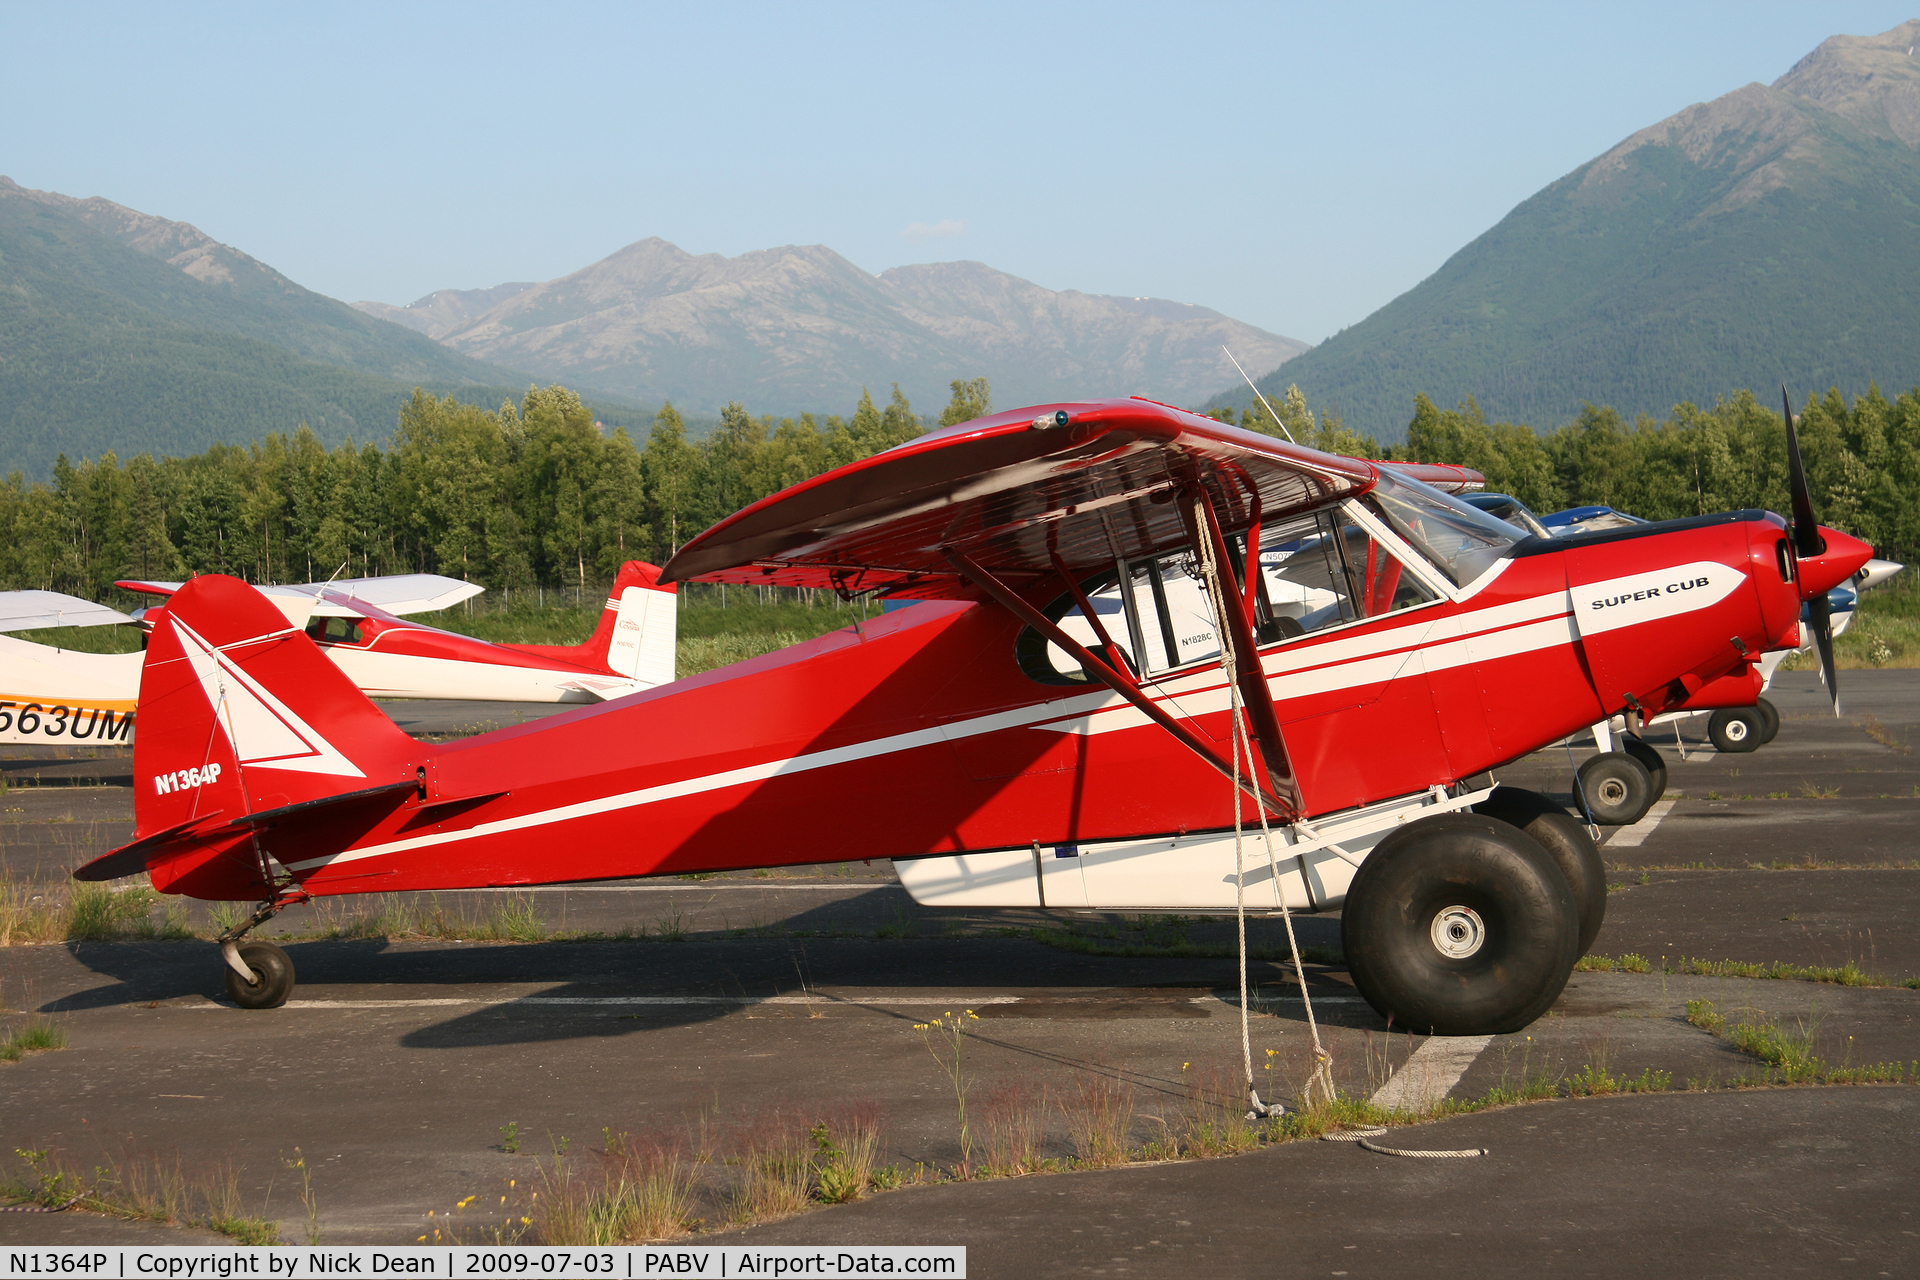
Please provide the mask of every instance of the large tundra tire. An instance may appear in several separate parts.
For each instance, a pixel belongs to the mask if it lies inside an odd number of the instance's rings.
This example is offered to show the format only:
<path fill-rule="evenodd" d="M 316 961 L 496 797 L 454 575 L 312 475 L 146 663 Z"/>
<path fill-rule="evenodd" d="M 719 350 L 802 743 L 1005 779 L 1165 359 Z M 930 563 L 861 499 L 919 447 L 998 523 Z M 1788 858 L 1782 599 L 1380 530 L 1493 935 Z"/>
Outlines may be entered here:
<path fill-rule="evenodd" d="M 1505 786 L 1497 788 L 1489 798 L 1474 808 L 1476 813 L 1499 819 L 1533 838 L 1553 857 L 1572 889 L 1579 918 L 1578 955 L 1585 955 L 1592 948 L 1604 921 L 1607 892 L 1603 860 L 1585 824 L 1543 795 L 1527 790 Z"/>
<path fill-rule="evenodd" d="M 1427 1035 L 1483 1035 L 1516 1032 L 1544 1014 L 1561 992 L 1578 956 L 1580 922 L 1573 891 L 1552 856 L 1529 836 L 1503 821 L 1475 814 L 1453 813 L 1418 820 L 1385 838 L 1362 863 L 1349 890 L 1342 914 L 1342 940 L 1348 965 L 1358 991 L 1392 1026 Z"/>

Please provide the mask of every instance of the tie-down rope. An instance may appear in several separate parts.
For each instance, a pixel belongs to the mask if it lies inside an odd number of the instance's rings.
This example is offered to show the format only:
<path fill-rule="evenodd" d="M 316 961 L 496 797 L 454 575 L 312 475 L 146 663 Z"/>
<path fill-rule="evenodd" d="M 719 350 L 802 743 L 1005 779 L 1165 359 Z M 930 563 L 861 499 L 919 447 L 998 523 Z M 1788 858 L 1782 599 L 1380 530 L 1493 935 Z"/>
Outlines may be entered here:
<path fill-rule="evenodd" d="M 1489 1154 L 1489 1149 L 1478 1148 L 1447 1150 L 1422 1150 L 1389 1148 L 1376 1145 L 1370 1139 L 1386 1135 L 1387 1129 L 1383 1127 L 1366 1128 L 1353 1128 L 1330 1131 L 1322 1135 L 1322 1140 L 1337 1142 L 1354 1142 L 1366 1150 L 1390 1156 L 1413 1158 L 1471 1158 Z"/>
<path fill-rule="evenodd" d="M 1256 778 L 1252 748 L 1246 728 L 1233 645 L 1227 631 L 1226 601 L 1219 566 L 1215 557 L 1204 497 L 1195 496 L 1193 513 L 1199 562 L 1212 602 L 1224 673 L 1230 694 L 1230 712 L 1233 728 L 1233 795 L 1239 995 L 1243 1066 L 1249 1103 L 1249 1118 L 1265 1118 L 1282 1108 L 1263 1103 L 1256 1088 L 1251 1057 L 1244 876 L 1242 797 L 1239 774 L 1244 753 L 1248 778 Z M 1330 1071 L 1332 1059 L 1321 1042 L 1291 916 L 1277 866 L 1277 859 L 1265 804 L 1255 805 L 1265 841 L 1276 898 L 1279 902 L 1312 1039 L 1315 1066 L 1303 1092 L 1303 1100 L 1310 1105 L 1316 1081 L 1329 1104 L 1336 1099 Z M 1249 573 L 1258 572 L 1258 550 L 1252 548 L 1247 559 Z"/>

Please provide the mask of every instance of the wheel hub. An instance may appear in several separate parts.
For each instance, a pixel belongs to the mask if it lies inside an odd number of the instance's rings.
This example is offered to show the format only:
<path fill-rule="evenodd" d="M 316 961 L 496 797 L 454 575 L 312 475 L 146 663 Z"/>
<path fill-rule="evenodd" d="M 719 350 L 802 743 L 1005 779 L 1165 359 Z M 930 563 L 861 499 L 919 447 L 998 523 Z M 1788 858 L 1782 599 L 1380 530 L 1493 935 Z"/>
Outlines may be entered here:
<path fill-rule="evenodd" d="M 1448 959 L 1466 959 L 1477 953 L 1486 942 L 1486 928 L 1481 917 L 1470 907 L 1457 905 L 1442 909 L 1434 918 L 1431 928 L 1431 936 L 1436 949 Z"/>
<path fill-rule="evenodd" d="M 1744 720 L 1736 719 L 1730 721 L 1723 731 L 1728 740 L 1736 742 L 1743 741 L 1748 737 L 1749 727 Z"/>
<path fill-rule="evenodd" d="M 1608 778 L 1601 781 L 1596 790 L 1599 801 L 1609 807 L 1623 804 L 1627 797 L 1627 788 L 1624 782 L 1616 778 Z"/>

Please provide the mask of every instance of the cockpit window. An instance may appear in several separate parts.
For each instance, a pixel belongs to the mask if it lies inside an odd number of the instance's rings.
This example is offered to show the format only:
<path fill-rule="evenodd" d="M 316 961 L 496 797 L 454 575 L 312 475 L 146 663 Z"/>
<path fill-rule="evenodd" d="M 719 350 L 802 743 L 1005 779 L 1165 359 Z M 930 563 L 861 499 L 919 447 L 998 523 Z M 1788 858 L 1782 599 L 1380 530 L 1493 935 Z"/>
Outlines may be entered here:
<path fill-rule="evenodd" d="M 311 619 L 306 628 L 307 633 L 316 643 L 332 644 L 339 643 L 356 644 L 361 641 L 362 632 L 359 620 L 339 617 L 317 617 Z"/>
<path fill-rule="evenodd" d="M 1262 526 L 1251 621 L 1258 646 L 1280 643 L 1327 628 L 1428 603 L 1439 597 L 1359 525 L 1338 511 L 1324 511 Z M 1142 678 L 1220 657 L 1221 638 L 1194 553 L 1184 550 L 1126 562 L 1080 586 L 1100 626 L 1089 619 L 1071 591 L 1055 600 L 1044 612 L 1067 634 L 1105 661 Z M 1029 678 L 1049 684 L 1083 684 L 1093 679 L 1071 655 L 1030 626 L 1016 641 L 1016 658 Z M 1227 536 L 1233 591 L 1244 582 L 1246 533 Z"/>
<path fill-rule="evenodd" d="M 1521 530 L 1435 488 L 1393 473 L 1390 468 L 1379 469 L 1379 482 L 1369 496 L 1395 529 L 1457 585 L 1470 583 L 1510 551 L 1523 535 Z"/>

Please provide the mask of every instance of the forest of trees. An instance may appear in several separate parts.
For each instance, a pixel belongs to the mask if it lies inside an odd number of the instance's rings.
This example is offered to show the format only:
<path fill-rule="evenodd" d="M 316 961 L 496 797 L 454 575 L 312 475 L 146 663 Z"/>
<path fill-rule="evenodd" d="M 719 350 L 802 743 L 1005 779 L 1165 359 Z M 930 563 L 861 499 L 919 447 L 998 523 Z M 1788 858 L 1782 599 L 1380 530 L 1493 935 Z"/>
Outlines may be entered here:
<path fill-rule="evenodd" d="M 262 583 L 429 570 L 503 589 L 602 586 L 626 558 L 663 561 L 696 532 L 769 493 L 910 438 L 926 427 L 896 386 L 884 408 L 865 393 L 849 417 L 757 418 L 736 402 L 707 437 L 693 442 L 672 405 L 663 406 L 642 442 L 620 428 L 604 434 L 577 395 L 558 386 L 533 389 L 493 411 L 416 391 L 387 446 L 346 444 L 329 452 L 306 428 L 246 447 L 218 446 L 193 457 L 60 459 L 51 483 L 28 482 L 16 471 L 0 487 L 0 588 L 47 588 L 103 600 L 117 578 L 179 579 L 192 572 L 224 572 Z M 1577 421 L 1542 434 L 1522 424 L 1486 422 L 1472 402 L 1444 411 L 1418 396 L 1405 444 L 1387 450 L 1313 410 L 1292 387 L 1276 411 L 1299 442 L 1343 454 L 1466 464 L 1540 512 L 1600 502 L 1655 519 L 1740 507 L 1787 508 L 1785 449 L 1781 418 L 1743 391 L 1705 409 L 1681 404 L 1666 421 L 1624 422 L 1608 408 L 1588 408 Z M 1837 392 L 1807 404 L 1800 429 L 1821 520 L 1871 541 L 1883 556 L 1912 562 L 1920 548 L 1920 390 L 1887 401 L 1876 389 L 1846 404 Z M 992 409 L 987 379 L 957 381 L 939 423 L 966 421 Z M 1258 404 L 1236 420 L 1252 430 L 1280 433 Z"/>

